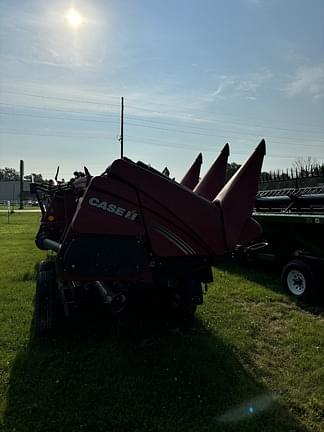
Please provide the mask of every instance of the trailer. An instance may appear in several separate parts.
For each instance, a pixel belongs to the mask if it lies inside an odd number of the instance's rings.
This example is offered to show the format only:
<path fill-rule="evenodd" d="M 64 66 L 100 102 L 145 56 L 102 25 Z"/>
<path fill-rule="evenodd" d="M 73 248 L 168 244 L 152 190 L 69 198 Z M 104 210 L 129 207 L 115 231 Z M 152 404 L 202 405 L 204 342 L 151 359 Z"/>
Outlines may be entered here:
<path fill-rule="evenodd" d="M 256 197 L 255 208 L 253 214 L 254 219 L 258 221 L 262 227 L 263 233 L 261 237 L 249 245 L 238 248 L 250 259 L 259 260 L 280 268 L 282 285 L 286 291 L 295 297 L 307 301 L 322 296 L 324 292 L 323 280 L 324 272 L 324 186 L 314 186 L 316 187 L 290 188 L 259 191 Z"/>

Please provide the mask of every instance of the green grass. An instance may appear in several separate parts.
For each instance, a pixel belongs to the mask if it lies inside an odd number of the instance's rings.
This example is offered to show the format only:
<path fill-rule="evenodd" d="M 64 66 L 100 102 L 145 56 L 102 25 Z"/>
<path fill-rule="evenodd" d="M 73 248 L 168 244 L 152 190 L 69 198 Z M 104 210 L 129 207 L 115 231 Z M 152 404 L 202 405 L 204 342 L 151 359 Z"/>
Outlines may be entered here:
<path fill-rule="evenodd" d="M 40 215 L 34 213 L 14 214 L 8 226 L 5 214 L 0 214 L 0 423 L 5 431 L 181 431 L 185 432 L 208 431 L 268 431 L 323 431 L 324 393 L 324 314 L 321 308 L 309 308 L 296 304 L 282 293 L 276 276 L 239 268 L 232 265 L 224 265 L 215 271 L 215 282 L 209 288 L 204 305 L 200 307 L 195 320 L 192 324 L 167 325 L 157 318 L 155 312 L 143 312 L 123 320 L 113 320 L 97 311 L 66 324 L 55 336 L 42 341 L 35 341 L 31 335 L 36 265 L 46 255 L 36 248 L 33 242 Z"/>
<path fill-rule="evenodd" d="M 39 208 L 38 206 L 26 205 L 24 206 L 24 210 L 39 210 Z M 19 205 L 11 205 L 11 210 L 18 211 L 19 209 Z M 8 210 L 8 206 L 6 205 L 0 204 L 0 210 Z"/>

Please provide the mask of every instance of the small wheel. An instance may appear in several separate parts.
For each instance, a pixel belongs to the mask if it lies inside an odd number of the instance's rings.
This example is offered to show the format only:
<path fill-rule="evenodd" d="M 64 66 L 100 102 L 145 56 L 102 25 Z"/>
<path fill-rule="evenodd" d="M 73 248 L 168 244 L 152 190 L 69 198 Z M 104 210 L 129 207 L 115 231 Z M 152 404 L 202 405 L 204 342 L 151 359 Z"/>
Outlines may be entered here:
<path fill-rule="evenodd" d="M 296 297 L 303 300 L 308 300 L 313 296 L 314 292 L 314 288 L 313 275 L 311 270 L 308 265 L 301 260 L 293 260 L 288 263 L 283 269 L 281 277 L 282 283 L 287 292 Z"/>
<path fill-rule="evenodd" d="M 57 304 L 57 296 L 55 272 L 54 264 L 45 267 L 41 267 L 41 270 L 38 272 L 36 285 L 35 306 L 35 336 L 42 336 L 48 334 L 54 327 Z"/>

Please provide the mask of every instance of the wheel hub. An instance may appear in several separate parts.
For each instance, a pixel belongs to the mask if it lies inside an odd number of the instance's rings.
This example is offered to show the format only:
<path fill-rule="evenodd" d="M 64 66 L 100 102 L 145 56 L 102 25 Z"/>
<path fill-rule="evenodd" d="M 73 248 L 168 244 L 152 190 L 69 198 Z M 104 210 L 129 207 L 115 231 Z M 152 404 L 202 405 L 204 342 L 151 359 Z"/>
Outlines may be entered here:
<path fill-rule="evenodd" d="M 305 292 L 306 288 L 306 281 L 305 277 L 301 271 L 297 270 L 291 270 L 287 276 L 287 284 L 289 289 L 294 295 L 299 296 L 303 294 Z"/>

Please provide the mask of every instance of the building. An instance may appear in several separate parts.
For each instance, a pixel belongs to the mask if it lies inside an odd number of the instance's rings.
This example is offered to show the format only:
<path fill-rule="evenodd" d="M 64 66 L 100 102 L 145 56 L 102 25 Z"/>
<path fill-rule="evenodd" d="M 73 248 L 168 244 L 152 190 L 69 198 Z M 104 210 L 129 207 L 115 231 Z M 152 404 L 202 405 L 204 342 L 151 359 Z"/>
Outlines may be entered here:
<path fill-rule="evenodd" d="M 0 181 L 0 202 L 5 201 L 14 201 L 19 202 L 20 198 L 20 182 L 19 180 L 17 181 Z M 30 182 L 24 180 L 23 183 L 23 199 L 26 200 L 34 199 L 34 196 L 30 194 Z"/>

